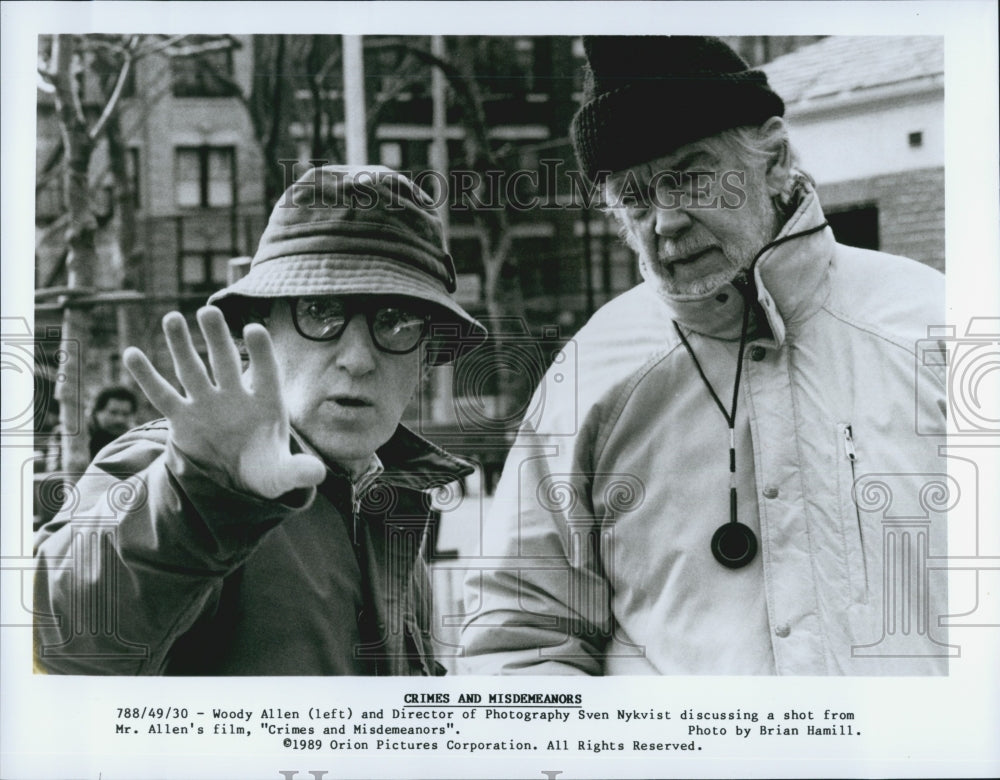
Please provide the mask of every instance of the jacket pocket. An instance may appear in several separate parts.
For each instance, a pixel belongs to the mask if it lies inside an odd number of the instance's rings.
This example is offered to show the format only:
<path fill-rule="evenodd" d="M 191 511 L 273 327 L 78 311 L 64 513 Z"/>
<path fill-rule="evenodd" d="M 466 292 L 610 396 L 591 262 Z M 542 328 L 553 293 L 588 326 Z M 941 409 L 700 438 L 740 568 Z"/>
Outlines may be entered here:
<path fill-rule="evenodd" d="M 859 450 L 851 423 L 837 423 L 837 473 L 840 528 L 843 540 L 845 564 L 849 586 L 850 602 L 855 603 L 867 603 L 869 596 L 869 562 L 865 553 L 865 544 L 874 541 L 865 539 L 865 532 L 854 493 L 854 487 L 858 474 Z"/>

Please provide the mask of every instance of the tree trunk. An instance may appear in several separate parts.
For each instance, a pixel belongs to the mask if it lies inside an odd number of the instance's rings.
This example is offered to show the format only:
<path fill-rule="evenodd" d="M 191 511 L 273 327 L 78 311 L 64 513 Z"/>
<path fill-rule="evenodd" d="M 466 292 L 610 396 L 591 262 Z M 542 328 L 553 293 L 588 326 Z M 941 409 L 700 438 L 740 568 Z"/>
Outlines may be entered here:
<path fill-rule="evenodd" d="M 463 142 L 466 165 L 479 174 L 480 186 L 476 194 L 484 200 L 489 197 L 486 191 L 486 182 L 490 172 L 501 169 L 491 147 L 482 97 L 471 64 L 474 60 L 473 52 L 466 46 L 459 50 L 454 60 L 443 58 L 418 47 L 403 43 L 394 45 L 420 61 L 438 69 L 444 75 L 461 107 L 465 132 Z M 483 267 L 483 296 L 488 319 L 498 323 L 499 318 L 517 316 L 527 325 L 520 295 L 513 302 L 503 294 L 501 279 L 502 271 L 509 258 L 512 240 L 506 202 L 498 208 L 477 209 L 472 216 L 478 229 Z M 507 392 L 499 392 L 497 411 L 500 419 L 509 419 L 511 412 L 522 400 Z M 504 373 L 501 357 L 502 335 L 495 332 L 498 344 L 493 351 L 494 367 L 490 373 L 498 377 Z"/>
<path fill-rule="evenodd" d="M 142 253 L 138 251 L 135 206 L 135 194 L 132 190 L 127 161 L 128 149 L 122 141 L 118 117 L 116 113 L 108 119 L 105 130 L 107 140 L 110 169 L 114 183 L 115 233 L 122 266 L 118 271 L 117 287 L 124 290 L 143 290 Z M 149 331 L 146 315 L 148 308 L 139 306 L 121 305 L 116 308 L 117 329 L 119 353 L 132 344 L 148 350 L 143 334 Z M 128 373 L 122 364 L 118 381 L 123 382 L 129 381 Z"/>
<path fill-rule="evenodd" d="M 261 140 L 261 144 L 265 174 L 265 209 L 268 214 L 285 190 L 285 171 L 279 163 L 279 151 L 283 135 L 285 116 L 284 99 L 287 85 L 286 76 L 288 65 L 286 35 L 276 35 L 272 81 L 270 91 L 268 113 L 262 119 L 261 127 L 265 128 Z"/>
<path fill-rule="evenodd" d="M 89 134 L 81 104 L 80 85 L 73 72 L 76 43 L 73 36 L 65 35 L 57 37 L 53 79 L 57 114 L 65 150 L 63 183 L 69 223 L 66 235 L 67 247 L 67 287 L 72 291 L 92 289 L 95 281 L 96 253 L 95 243 L 96 221 L 90 206 L 88 171 L 94 143 Z M 71 304 L 64 310 L 61 349 L 66 359 L 60 368 L 65 380 L 58 384 L 57 399 L 60 403 L 60 422 L 62 430 L 62 467 L 72 475 L 81 473 L 89 461 L 88 439 L 80 390 L 82 386 L 82 364 L 90 338 L 91 318 L 90 309 L 76 307 Z"/>

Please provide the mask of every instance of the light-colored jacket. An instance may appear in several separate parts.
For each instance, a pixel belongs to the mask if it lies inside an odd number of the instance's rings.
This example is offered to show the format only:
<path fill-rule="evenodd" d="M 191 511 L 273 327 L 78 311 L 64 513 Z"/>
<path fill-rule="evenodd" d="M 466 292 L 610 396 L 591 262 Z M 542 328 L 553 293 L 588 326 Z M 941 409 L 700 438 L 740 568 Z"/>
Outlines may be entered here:
<path fill-rule="evenodd" d="M 746 345 L 735 428 L 738 516 L 760 540 L 756 557 L 745 568 L 725 569 L 709 551 L 714 531 L 730 519 L 729 428 L 674 328 L 677 321 L 724 406 L 730 407 L 736 371 L 743 298 L 732 284 L 718 295 L 673 306 L 645 283 L 603 306 L 573 340 L 577 365 L 566 359 L 551 368 L 539 426 L 521 432 L 506 465 L 483 536 L 483 566 L 466 578 L 465 670 L 472 673 L 703 674 L 929 674 L 946 672 L 948 651 L 938 620 L 947 607 L 945 575 L 932 562 L 945 554 L 946 463 L 940 455 L 945 419 L 944 369 L 919 359 L 928 328 L 943 325 L 944 288 L 942 275 L 909 259 L 838 245 L 829 228 L 807 233 L 826 221 L 811 189 L 778 237 L 794 236 L 764 253 L 753 270 L 759 311 L 768 323 Z"/>

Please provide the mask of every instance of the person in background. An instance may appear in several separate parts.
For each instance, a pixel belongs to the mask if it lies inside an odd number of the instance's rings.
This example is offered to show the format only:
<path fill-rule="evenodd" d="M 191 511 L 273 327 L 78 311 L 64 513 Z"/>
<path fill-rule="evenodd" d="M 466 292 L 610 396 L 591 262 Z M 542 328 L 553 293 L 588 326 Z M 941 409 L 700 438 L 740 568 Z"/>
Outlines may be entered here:
<path fill-rule="evenodd" d="M 440 365 L 485 337 L 485 329 L 455 302 L 456 275 L 431 199 L 405 177 L 386 168 L 326 166 L 304 174 L 276 204 L 247 275 L 212 296 L 196 316 L 208 357 L 201 358 L 185 319 L 177 311 L 164 316 L 163 327 L 180 388 L 171 385 L 139 350 L 130 347 L 122 358 L 140 387 L 165 418 L 139 427 L 105 448 L 79 481 L 72 501 L 36 534 L 35 657 L 40 671 L 82 674 L 289 675 L 433 675 L 444 671 L 433 655 L 426 555 L 431 529 L 430 492 L 471 473 L 473 467 L 421 438 L 399 423 L 428 365 Z M 93 610 L 101 616 L 101 626 L 79 628 Z M 100 538 L 88 555 L 75 556 L 96 533 Z"/>
<path fill-rule="evenodd" d="M 137 398 L 131 390 L 121 385 L 105 386 L 98 392 L 88 419 L 89 446 L 90 456 L 92 460 L 101 449 L 133 427 L 135 414 L 137 409 Z"/>

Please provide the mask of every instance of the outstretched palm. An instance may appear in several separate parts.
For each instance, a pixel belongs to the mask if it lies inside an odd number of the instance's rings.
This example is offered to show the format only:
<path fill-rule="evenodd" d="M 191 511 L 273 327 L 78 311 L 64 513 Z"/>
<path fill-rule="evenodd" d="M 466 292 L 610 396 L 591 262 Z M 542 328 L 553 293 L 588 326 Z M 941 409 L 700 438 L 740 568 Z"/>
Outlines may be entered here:
<path fill-rule="evenodd" d="M 243 373 L 238 353 L 219 308 L 205 306 L 196 315 L 207 347 L 211 376 L 196 351 L 184 317 L 173 311 L 163 318 L 163 326 L 176 373 L 185 394 L 178 393 L 156 370 L 142 351 L 130 346 L 123 355 L 124 363 L 152 404 L 169 420 L 173 444 L 196 462 L 223 470 L 235 488 L 273 499 L 291 490 L 321 483 L 326 469 L 319 459 L 311 455 L 290 453 L 288 412 L 283 401 L 279 371 L 269 334 L 262 325 L 248 324 L 243 333 L 249 357 L 249 368 Z"/>

